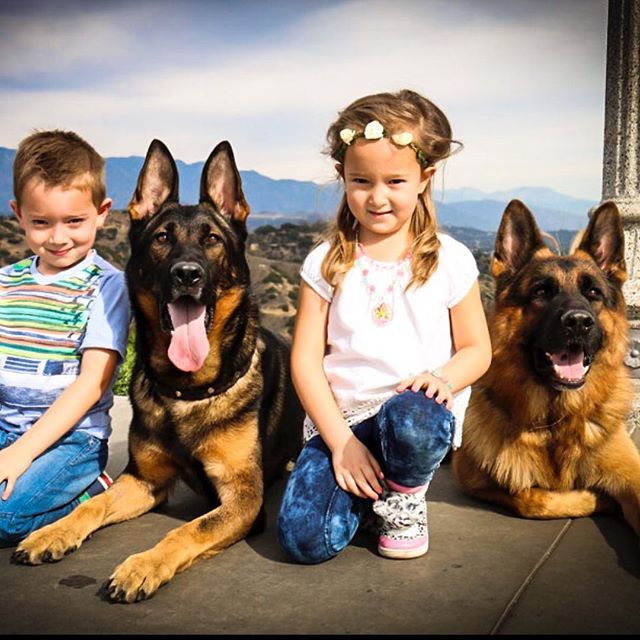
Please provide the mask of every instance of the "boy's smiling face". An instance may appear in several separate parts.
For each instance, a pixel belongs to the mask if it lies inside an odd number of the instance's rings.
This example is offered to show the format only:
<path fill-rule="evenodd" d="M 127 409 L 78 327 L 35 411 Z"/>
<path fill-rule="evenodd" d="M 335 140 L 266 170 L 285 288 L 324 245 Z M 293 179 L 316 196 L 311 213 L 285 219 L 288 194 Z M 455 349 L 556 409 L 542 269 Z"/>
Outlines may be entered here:
<path fill-rule="evenodd" d="M 25 232 L 27 244 L 38 258 L 37 270 L 44 275 L 54 275 L 73 266 L 83 260 L 93 247 L 97 229 L 103 226 L 112 203 L 111 199 L 106 198 L 97 210 L 92 198 L 90 190 L 76 187 L 47 186 L 40 178 L 34 178 L 25 185 L 18 205 L 16 201 L 11 201 L 11 206 Z"/>

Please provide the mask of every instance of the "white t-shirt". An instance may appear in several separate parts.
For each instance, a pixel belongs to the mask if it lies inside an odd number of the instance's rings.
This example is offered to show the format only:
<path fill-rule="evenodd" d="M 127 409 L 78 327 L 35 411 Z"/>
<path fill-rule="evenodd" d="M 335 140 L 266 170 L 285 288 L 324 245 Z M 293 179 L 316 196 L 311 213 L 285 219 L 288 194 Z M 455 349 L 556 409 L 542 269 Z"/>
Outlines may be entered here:
<path fill-rule="evenodd" d="M 321 265 L 330 245 L 326 241 L 311 251 L 303 263 L 300 273 L 304 281 L 319 295 L 330 303 L 327 333 L 327 352 L 323 360 L 324 371 L 336 401 L 348 424 L 352 426 L 377 413 L 381 405 L 395 393 L 394 389 L 401 380 L 445 365 L 454 354 L 449 310 L 464 298 L 478 277 L 478 271 L 474 257 L 466 246 L 449 236 L 438 234 L 441 243 L 437 268 L 424 285 L 404 291 L 411 276 L 407 268 L 402 278 L 398 276 L 400 263 L 379 262 L 363 256 L 360 263 L 349 270 L 336 291 L 321 275 Z M 470 395 L 470 386 L 455 393 L 453 411 L 456 423 L 453 445 L 456 449 L 461 444 L 464 415 Z M 375 323 L 372 313 L 377 301 L 368 289 L 372 284 L 377 291 L 387 291 L 386 298 L 393 310 L 393 319 L 383 324 Z M 307 415 L 304 434 L 305 441 L 319 433 Z"/>

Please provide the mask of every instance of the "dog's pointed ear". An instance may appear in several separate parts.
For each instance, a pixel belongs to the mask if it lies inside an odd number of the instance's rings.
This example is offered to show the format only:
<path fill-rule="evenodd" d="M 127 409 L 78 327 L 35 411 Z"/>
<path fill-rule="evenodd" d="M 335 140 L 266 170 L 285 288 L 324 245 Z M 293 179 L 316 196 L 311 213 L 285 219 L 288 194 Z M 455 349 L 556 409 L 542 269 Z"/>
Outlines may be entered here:
<path fill-rule="evenodd" d="M 150 217 L 156 213 L 166 201 L 178 201 L 179 195 L 179 184 L 178 173 L 174 159 L 166 146 L 159 139 L 154 139 L 150 145 L 142 168 L 139 175 L 136 188 L 128 207 L 129 213 L 132 220 L 136 221 Z"/>
<path fill-rule="evenodd" d="M 504 274 L 514 274 L 526 263 L 534 252 L 540 248 L 546 246 L 534 217 L 530 210 L 519 200 L 514 199 L 509 202 L 505 209 L 496 237 L 496 243 L 491 265 L 492 274 L 496 278 Z"/>
<path fill-rule="evenodd" d="M 587 227 L 581 238 L 577 251 L 583 251 L 589 254 L 606 275 L 622 284 L 627 278 L 626 264 L 624 254 L 624 232 L 620 214 L 617 205 L 612 201 L 605 201 L 592 213 Z"/>
<path fill-rule="evenodd" d="M 216 146 L 205 163 L 201 177 L 200 202 L 210 202 L 222 214 L 237 222 L 244 223 L 250 211 L 249 206 L 245 199 L 242 189 L 241 177 L 236 165 L 232 148 L 228 141 L 223 141 Z"/>

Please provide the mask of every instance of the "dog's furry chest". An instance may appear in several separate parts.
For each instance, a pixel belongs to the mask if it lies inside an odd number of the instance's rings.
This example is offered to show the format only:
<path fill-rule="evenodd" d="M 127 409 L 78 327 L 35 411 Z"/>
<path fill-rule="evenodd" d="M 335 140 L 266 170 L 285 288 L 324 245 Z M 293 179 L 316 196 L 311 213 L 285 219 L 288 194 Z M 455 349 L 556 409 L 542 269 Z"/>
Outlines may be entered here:
<path fill-rule="evenodd" d="M 508 443 L 504 442 L 497 448 L 495 458 L 485 461 L 485 468 L 490 467 L 491 475 L 512 492 L 537 487 L 553 490 L 566 491 L 585 487 L 591 485 L 591 447 L 601 436 L 599 426 L 590 423 L 578 424 L 569 422 L 546 428 L 539 428 L 523 431 Z"/>
<path fill-rule="evenodd" d="M 256 418 L 259 407 L 259 391 L 261 386 L 252 381 L 255 372 L 252 370 L 228 392 L 200 400 L 186 400 L 162 395 L 153 391 L 153 383 L 142 374 L 135 379 L 132 388 L 132 402 L 136 410 L 137 428 L 148 438 L 152 438 L 165 444 L 178 441 L 189 450 L 194 450 L 205 441 L 231 427 Z"/>

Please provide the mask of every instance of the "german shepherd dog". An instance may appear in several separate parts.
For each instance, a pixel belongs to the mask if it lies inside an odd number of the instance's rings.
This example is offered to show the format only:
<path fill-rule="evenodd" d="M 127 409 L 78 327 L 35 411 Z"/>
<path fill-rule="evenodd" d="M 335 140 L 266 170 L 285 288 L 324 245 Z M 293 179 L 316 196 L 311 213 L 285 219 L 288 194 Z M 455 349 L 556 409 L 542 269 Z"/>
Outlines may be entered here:
<path fill-rule="evenodd" d="M 262 510 L 264 489 L 300 450 L 303 412 L 290 382 L 288 348 L 284 343 L 258 325 L 258 309 L 250 291 L 250 274 L 245 255 L 246 221 L 249 211 L 230 144 L 223 141 L 214 149 L 203 167 L 199 205 L 179 205 L 177 167 L 165 144 L 155 139 L 150 146 L 129 209 L 131 255 L 125 270 L 136 323 L 136 358 L 130 390 L 133 415 L 129 433 L 129 463 L 109 490 L 81 504 L 68 516 L 31 534 L 14 551 L 14 560 L 25 565 L 56 561 L 78 548 L 89 535 L 102 526 L 137 517 L 162 503 L 178 478 L 214 500 L 217 494 L 219 506 L 167 534 L 154 548 L 131 556 L 116 568 L 104 587 L 111 600 L 128 603 L 148 598 L 164 583 L 202 557 L 208 557 L 242 539 L 264 519 Z"/>
<path fill-rule="evenodd" d="M 544 519 L 578 517 L 617 509 L 617 502 L 630 526 L 640 536 L 640 456 L 624 425 L 631 406 L 631 385 L 623 362 L 628 336 L 626 309 L 621 287 L 626 278 L 623 230 L 616 205 L 606 201 L 595 210 L 574 252 L 567 256 L 558 256 L 548 249 L 531 212 L 516 199 L 507 205 L 499 228 L 491 267 L 495 282 L 495 305 L 489 320 L 494 358 L 489 370 L 474 387 L 465 418 L 463 444 L 452 456 L 454 473 L 466 494 L 505 507 L 524 517 Z"/>

